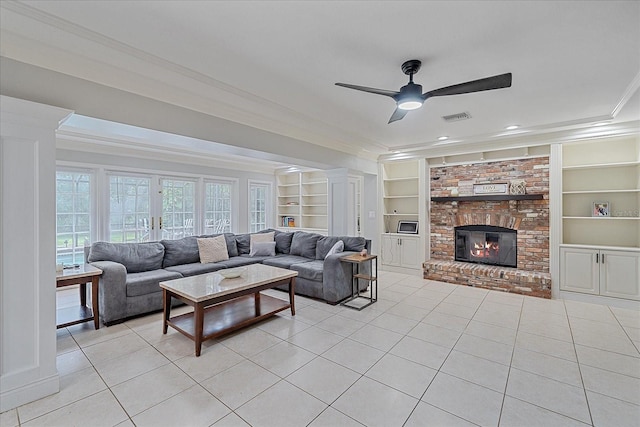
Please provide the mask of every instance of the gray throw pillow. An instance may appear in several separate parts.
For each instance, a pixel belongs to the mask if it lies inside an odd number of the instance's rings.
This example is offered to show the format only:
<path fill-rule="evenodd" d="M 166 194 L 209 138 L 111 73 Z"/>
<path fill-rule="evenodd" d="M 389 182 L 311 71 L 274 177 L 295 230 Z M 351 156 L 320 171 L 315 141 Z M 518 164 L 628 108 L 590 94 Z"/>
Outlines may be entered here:
<path fill-rule="evenodd" d="M 339 240 L 327 253 L 325 256 L 325 260 L 328 256 L 338 253 L 343 252 L 344 248 L 344 242 L 341 240 Z"/>
<path fill-rule="evenodd" d="M 309 233 L 300 231 L 294 233 L 291 244 L 290 255 L 296 255 L 312 259 L 316 259 L 316 246 L 317 242 L 321 235 L 313 233 Z"/>
<path fill-rule="evenodd" d="M 251 251 L 249 255 L 252 257 L 257 256 L 275 256 L 275 252 L 276 242 L 255 242 L 253 243 Z"/>

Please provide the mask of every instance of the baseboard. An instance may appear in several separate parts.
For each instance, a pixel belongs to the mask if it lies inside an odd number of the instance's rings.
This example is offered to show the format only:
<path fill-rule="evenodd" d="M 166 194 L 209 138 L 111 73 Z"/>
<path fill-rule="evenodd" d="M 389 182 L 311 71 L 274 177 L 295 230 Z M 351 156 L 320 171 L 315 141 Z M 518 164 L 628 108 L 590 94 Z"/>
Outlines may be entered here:
<path fill-rule="evenodd" d="M 575 292 L 565 291 L 559 291 L 559 298 L 562 299 L 595 304 L 608 305 L 614 307 L 635 310 L 640 310 L 640 301 L 636 301 L 632 300 L 595 295 L 583 294 Z"/>
<path fill-rule="evenodd" d="M 380 271 L 385 271 L 399 273 L 416 276 L 422 277 L 423 273 L 423 271 L 421 268 L 419 269 L 406 268 L 387 265 L 380 265 Z"/>
<path fill-rule="evenodd" d="M 57 373 L 48 377 L 40 379 L 19 387 L 0 393 L 0 413 L 34 401 L 58 392 L 60 388 L 60 383 L 59 376 Z"/>

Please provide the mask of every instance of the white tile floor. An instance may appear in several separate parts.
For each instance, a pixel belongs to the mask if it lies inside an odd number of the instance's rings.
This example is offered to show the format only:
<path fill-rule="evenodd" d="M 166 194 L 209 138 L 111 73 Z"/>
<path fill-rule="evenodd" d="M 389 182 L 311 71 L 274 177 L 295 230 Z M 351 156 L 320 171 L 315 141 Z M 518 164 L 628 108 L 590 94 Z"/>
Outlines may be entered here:
<path fill-rule="evenodd" d="M 292 318 L 288 312 L 222 339 L 206 342 L 201 357 L 195 359 L 193 342 L 173 330 L 163 336 L 159 313 L 95 331 L 91 323 L 58 330 L 58 367 L 61 378 L 60 393 L 1 414 L 1 427 L 24 426 L 336 426 L 638 426 L 640 419 L 640 312 L 568 301 L 551 301 L 435 282 L 401 274 L 380 272 L 379 302 L 359 312 L 297 296 L 297 315 Z M 271 290 L 270 294 L 286 300 L 286 293 Z"/>

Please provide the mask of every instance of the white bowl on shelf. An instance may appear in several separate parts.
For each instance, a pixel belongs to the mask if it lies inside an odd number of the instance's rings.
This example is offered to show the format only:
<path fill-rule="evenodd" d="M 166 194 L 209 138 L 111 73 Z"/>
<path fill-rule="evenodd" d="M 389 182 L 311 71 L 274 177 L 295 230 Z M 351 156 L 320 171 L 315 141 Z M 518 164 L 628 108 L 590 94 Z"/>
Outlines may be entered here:
<path fill-rule="evenodd" d="M 223 269 L 218 271 L 218 273 L 227 279 L 235 278 L 239 277 L 246 271 L 246 267 L 239 267 L 241 268 L 237 268 Z"/>

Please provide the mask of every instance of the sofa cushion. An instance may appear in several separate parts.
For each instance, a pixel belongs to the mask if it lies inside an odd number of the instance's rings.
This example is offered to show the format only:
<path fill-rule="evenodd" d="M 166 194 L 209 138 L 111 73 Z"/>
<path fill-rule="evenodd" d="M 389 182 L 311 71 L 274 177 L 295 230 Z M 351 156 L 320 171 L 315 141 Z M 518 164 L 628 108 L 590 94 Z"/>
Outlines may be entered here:
<path fill-rule="evenodd" d="M 363 237 L 346 236 L 342 236 L 338 238 L 344 242 L 344 251 L 353 251 L 358 252 L 362 251 L 365 247 L 366 243 L 366 239 Z"/>
<path fill-rule="evenodd" d="M 290 266 L 290 269 L 298 272 L 298 277 L 303 278 L 310 280 L 322 282 L 323 278 L 323 268 L 324 262 L 321 260 L 316 260 L 314 261 L 294 264 Z"/>
<path fill-rule="evenodd" d="M 322 236 L 317 240 L 316 251 L 314 258 L 320 260 L 324 260 L 326 256 L 329 251 L 337 242 L 341 240 L 341 237 L 331 236 Z"/>
<path fill-rule="evenodd" d="M 264 259 L 269 257 L 251 257 L 247 254 L 240 256 L 231 258 L 228 260 L 217 263 L 224 268 L 230 268 L 249 265 L 259 263 Z"/>
<path fill-rule="evenodd" d="M 253 242 L 251 250 L 249 255 L 252 257 L 259 256 L 275 256 L 275 248 L 276 244 L 275 240 L 270 242 Z"/>
<path fill-rule="evenodd" d="M 235 237 L 238 253 L 240 255 L 245 254 L 249 254 L 250 252 L 250 234 L 236 234 Z"/>
<path fill-rule="evenodd" d="M 164 252 L 164 247 L 160 242 L 138 243 L 122 243 L 96 242 L 92 244 L 87 262 L 106 261 L 112 261 L 124 265 L 128 273 L 135 273 L 161 269 L 162 267 Z"/>
<path fill-rule="evenodd" d="M 290 232 L 276 232 L 274 239 L 276 243 L 276 253 L 289 254 L 291 246 L 294 233 Z"/>
<path fill-rule="evenodd" d="M 181 273 L 169 271 L 162 269 L 157 269 L 157 270 L 126 274 L 126 296 L 131 297 L 145 295 L 161 291 L 158 282 L 180 278 L 182 277 Z"/>
<path fill-rule="evenodd" d="M 160 240 L 165 249 L 163 263 L 163 267 L 168 267 L 176 265 L 193 263 L 201 261 L 197 241 L 197 237 L 193 236 L 190 236 L 175 240 Z"/>
<path fill-rule="evenodd" d="M 294 264 L 307 262 L 311 261 L 309 259 L 304 257 L 292 255 L 277 255 L 273 257 L 266 258 L 262 263 L 266 265 L 288 269 Z"/>
<path fill-rule="evenodd" d="M 185 277 L 212 272 L 225 268 L 228 268 L 223 264 L 228 261 L 223 261 L 216 263 L 206 263 L 204 264 L 199 262 L 187 264 L 178 265 L 165 268 L 168 271 L 178 273 Z"/>
<path fill-rule="evenodd" d="M 301 256 L 312 259 L 316 259 L 316 248 L 317 242 L 321 235 L 313 233 L 309 233 L 300 231 L 294 232 L 291 245 L 290 254 L 293 255 Z"/>
<path fill-rule="evenodd" d="M 197 241 L 199 249 L 201 263 L 213 263 L 221 261 L 228 260 L 229 258 L 226 245 L 226 241 L 223 235 L 210 238 L 198 238 Z"/>

